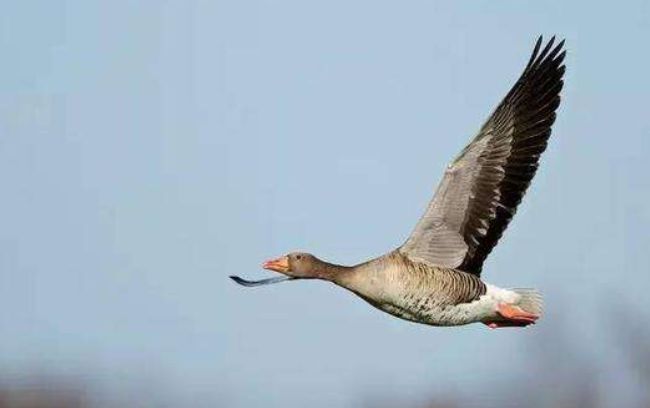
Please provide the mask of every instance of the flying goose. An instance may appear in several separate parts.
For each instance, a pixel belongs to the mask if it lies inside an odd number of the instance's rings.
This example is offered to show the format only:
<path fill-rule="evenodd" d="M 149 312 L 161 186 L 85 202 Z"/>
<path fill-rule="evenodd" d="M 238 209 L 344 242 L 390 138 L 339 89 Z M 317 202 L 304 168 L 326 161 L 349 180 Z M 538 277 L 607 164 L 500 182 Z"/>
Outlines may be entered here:
<path fill-rule="evenodd" d="M 412 233 L 402 246 L 384 255 L 355 266 L 343 266 L 325 262 L 308 253 L 296 252 L 265 262 L 262 267 L 283 275 L 257 281 L 250 281 L 231 275 L 234 281 L 245 286 L 256 286 L 297 279 L 319 279 L 331 282 L 353 292 L 380 310 L 406 320 L 436 326 L 453 326 L 481 322 L 491 328 L 528 326 L 535 323 L 542 313 L 542 296 L 536 289 L 504 289 L 484 282 L 480 277 L 483 264 L 511 220 L 537 169 L 540 156 L 546 147 L 560 102 L 559 94 L 563 86 L 564 60 L 563 40 L 553 48 L 554 37 L 542 48 L 542 37 L 538 38 L 530 59 L 521 76 L 475 137 L 448 166 L 433 198 Z"/>

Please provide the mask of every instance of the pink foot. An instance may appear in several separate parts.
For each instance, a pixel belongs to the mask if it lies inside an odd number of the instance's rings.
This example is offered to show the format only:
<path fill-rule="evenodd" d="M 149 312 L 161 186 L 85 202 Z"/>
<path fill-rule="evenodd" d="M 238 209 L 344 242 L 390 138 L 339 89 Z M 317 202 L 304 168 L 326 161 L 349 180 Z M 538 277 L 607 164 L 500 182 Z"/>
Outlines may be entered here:
<path fill-rule="evenodd" d="M 506 327 L 524 327 L 535 323 L 539 316 L 535 314 L 527 312 L 520 308 L 520 307 L 504 303 L 502 303 L 497 306 L 497 313 L 504 319 L 502 320 L 484 322 L 491 329 Z"/>
<path fill-rule="evenodd" d="M 538 315 L 531 313 L 525 311 L 519 307 L 509 304 L 502 303 L 497 306 L 497 311 L 501 316 L 510 321 L 514 323 L 530 324 L 534 324 L 539 317 Z"/>

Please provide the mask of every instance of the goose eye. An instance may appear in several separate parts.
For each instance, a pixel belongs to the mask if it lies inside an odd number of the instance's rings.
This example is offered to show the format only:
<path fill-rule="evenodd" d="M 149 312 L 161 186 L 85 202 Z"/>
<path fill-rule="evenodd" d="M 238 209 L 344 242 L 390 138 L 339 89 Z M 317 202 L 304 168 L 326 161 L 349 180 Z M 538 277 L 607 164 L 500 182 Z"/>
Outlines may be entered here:
<path fill-rule="evenodd" d="M 299 260 L 303 257 L 301 255 L 297 255 L 296 259 L 297 258 Z"/>

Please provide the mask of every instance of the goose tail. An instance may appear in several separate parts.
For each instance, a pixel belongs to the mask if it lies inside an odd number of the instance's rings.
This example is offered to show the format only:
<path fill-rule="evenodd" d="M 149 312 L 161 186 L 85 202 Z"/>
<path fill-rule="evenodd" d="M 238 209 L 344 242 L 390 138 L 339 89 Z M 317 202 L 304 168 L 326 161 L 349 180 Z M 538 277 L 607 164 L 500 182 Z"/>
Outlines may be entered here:
<path fill-rule="evenodd" d="M 534 314 L 541 317 L 543 312 L 543 296 L 538 290 L 530 288 L 513 288 L 512 291 L 519 295 L 519 301 L 515 304 L 526 312 Z"/>

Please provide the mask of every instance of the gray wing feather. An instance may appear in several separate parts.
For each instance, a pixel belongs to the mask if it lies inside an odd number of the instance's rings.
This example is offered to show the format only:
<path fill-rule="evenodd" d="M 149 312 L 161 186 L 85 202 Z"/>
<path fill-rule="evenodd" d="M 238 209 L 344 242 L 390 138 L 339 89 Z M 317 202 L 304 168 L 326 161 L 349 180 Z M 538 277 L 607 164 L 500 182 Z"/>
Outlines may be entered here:
<path fill-rule="evenodd" d="M 497 242 L 514 214 L 537 168 L 539 157 L 545 148 L 560 100 L 559 93 L 562 87 L 563 61 L 565 52 L 561 52 L 564 40 L 551 51 L 554 38 L 539 52 L 542 40 L 540 36 L 523 74 L 474 139 L 448 167 L 435 195 L 411 235 L 399 250 L 410 259 L 442 267 L 455 268 L 480 275 L 483 262 Z"/>

